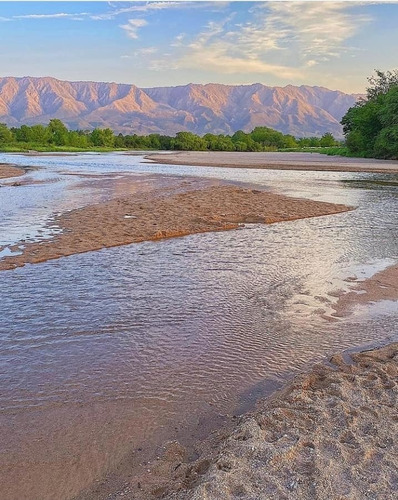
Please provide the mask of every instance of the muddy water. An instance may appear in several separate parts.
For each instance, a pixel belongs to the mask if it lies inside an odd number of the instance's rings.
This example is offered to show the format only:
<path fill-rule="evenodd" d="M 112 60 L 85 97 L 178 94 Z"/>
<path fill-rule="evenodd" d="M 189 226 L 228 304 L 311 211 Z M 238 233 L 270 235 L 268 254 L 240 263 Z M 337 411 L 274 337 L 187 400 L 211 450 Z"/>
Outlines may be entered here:
<path fill-rule="evenodd" d="M 28 158 L 30 164 L 45 165 L 45 171 L 31 172 L 29 176 L 52 176 L 52 181 L 15 188 L 1 187 L 0 196 L 2 211 L 0 226 L 3 241 L 10 245 L 21 231 L 15 229 L 19 214 L 39 212 L 43 204 L 39 198 L 47 193 L 48 207 L 32 233 L 38 230 L 54 210 L 69 209 L 112 194 L 113 176 L 159 174 L 211 176 L 266 186 L 284 193 L 358 206 L 353 212 L 268 226 L 252 225 L 238 231 L 195 235 L 179 239 L 102 250 L 1 273 L 0 309 L 1 391 L 0 481 L 4 500 L 54 500 L 71 498 L 131 453 L 140 449 L 150 452 L 167 439 L 186 439 L 199 433 L 205 421 L 223 421 L 225 415 L 248 410 L 256 398 L 269 392 L 306 364 L 334 350 L 397 337 L 396 319 L 397 305 L 394 301 L 356 310 L 352 316 L 336 321 L 328 320 L 338 291 L 350 287 L 347 278 L 368 276 L 398 260 L 397 192 L 390 175 L 209 169 L 139 164 L 139 158 L 104 154 L 96 157 Z M 83 177 L 88 173 L 104 176 L 109 190 L 99 190 L 98 179 Z M 30 219 L 19 226 L 29 232 Z M 27 163 L 26 158 L 15 158 L 9 161 Z"/>

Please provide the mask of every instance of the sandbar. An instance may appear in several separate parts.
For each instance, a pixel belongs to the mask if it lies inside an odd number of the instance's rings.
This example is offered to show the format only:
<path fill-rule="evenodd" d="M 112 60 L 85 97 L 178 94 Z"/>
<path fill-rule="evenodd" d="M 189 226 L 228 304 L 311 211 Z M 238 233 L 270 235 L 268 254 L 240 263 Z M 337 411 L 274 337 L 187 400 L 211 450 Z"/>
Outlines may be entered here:
<path fill-rule="evenodd" d="M 383 300 L 398 301 L 398 265 L 393 265 L 377 273 L 372 277 L 362 281 L 350 280 L 353 284 L 349 291 L 340 295 L 337 302 L 333 307 L 336 312 L 333 316 L 348 316 L 352 311 L 355 306 L 368 304 L 372 302 L 377 302 Z"/>
<path fill-rule="evenodd" d="M 22 168 L 18 167 L 14 165 L 6 164 L 1 164 L 0 162 L 0 179 L 20 176 L 25 174 L 27 172 Z"/>
<path fill-rule="evenodd" d="M 100 204 L 91 205 L 58 215 L 51 221 L 51 225 L 58 225 L 63 231 L 52 239 L 29 243 L 22 241 L 16 245 L 23 245 L 22 254 L 6 257 L 0 260 L 0 271 L 22 266 L 27 263 L 38 263 L 65 256 L 133 243 L 183 236 L 212 231 L 222 231 L 236 229 L 242 224 L 259 223 L 267 224 L 345 212 L 353 208 L 342 205 L 289 197 L 274 193 L 241 187 L 225 183 L 209 182 L 209 187 L 203 187 L 203 181 L 198 180 L 189 182 L 178 180 L 174 190 L 156 190 L 149 192 L 139 192 L 126 196 L 122 196 Z"/>
<path fill-rule="evenodd" d="M 398 173 L 398 161 L 355 158 L 336 156 L 329 156 L 317 153 L 284 153 L 262 152 L 213 152 L 202 151 L 198 152 L 182 151 L 170 153 L 157 153 L 149 154 L 145 158 L 152 162 L 164 164 L 217 167 L 263 169 L 318 171 L 357 172 L 384 173 Z"/>

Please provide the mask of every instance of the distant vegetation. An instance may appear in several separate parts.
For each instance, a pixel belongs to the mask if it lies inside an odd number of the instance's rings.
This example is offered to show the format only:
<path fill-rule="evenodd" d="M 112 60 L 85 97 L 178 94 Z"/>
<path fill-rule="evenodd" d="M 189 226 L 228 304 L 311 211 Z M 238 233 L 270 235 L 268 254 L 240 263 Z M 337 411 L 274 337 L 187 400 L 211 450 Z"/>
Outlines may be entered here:
<path fill-rule="evenodd" d="M 350 108 L 341 121 L 346 139 L 346 146 L 349 153 L 356 156 L 384 158 L 385 159 L 398 159 L 398 70 L 383 72 L 376 70 L 376 75 L 368 79 L 370 85 L 367 89 L 367 98 L 359 101 L 354 107 Z"/>
<path fill-rule="evenodd" d="M 0 150 L 9 152 L 25 150 L 50 151 L 76 151 L 95 150 L 99 151 L 121 149 L 133 149 L 219 151 L 257 151 L 300 150 L 307 148 L 328 148 L 339 145 L 331 133 L 326 133 L 320 138 L 314 137 L 297 139 L 291 135 L 287 135 L 267 127 L 256 127 L 250 134 L 239 130 L 231 136 L 227 135 L 217 135 L 208 133 L 202 137 L 190 132 L 178 132 L 175 137 L 156 134 L 150 134 L 146 136 L 116 134 L 110 129 L 96 129 L 92 131 L 70 130 L 58 119 L 52 119 L 47 126 L 39 125 L 28 126 L 23 124 L 20 128 L 9 128 L 4 124 L 0 124 Z"/>

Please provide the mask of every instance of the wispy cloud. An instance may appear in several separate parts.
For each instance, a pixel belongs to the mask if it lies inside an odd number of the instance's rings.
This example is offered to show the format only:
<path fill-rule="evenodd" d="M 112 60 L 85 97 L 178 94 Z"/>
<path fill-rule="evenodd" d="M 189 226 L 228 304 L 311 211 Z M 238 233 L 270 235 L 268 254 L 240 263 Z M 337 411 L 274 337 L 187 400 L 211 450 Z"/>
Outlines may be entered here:
<path fill-rule="evenodd" d="M 181 2 L 172 1 L 168 2 L 146 2 L 138 3 L 134 5 L 128 7 L 122 8 L 116 8 L 102 14 L 91 15 L 92 20 L 109 20 L 113 19 L 122 14 L 131 13 L 148 13 L 152 11 L 156 11 L 173 8 L 180 7 L 180 8 L 185 6 L 183 5 L 190 2 Z M 113 4 L 110 5 L 113 7 Z"/>
<path fill-rule="evenodd" d="M 198 34 L 188 42 L 185 37 L 183 46 L 181 34 L 171 44 L 177 51 L 172 60 L 173 68 L 198 68 L 226 74 L 247 72 L 272 75 L 284 78 L 304 78 L 308 69 L 318 64 L 326 62 L 354 49 L 347 44 L 348 40 L 370 21 L 369 17 L 356 11 L 352 2 L 262 2 L 250 9 L 251 19 L 235 24 L 233 14 L 220 22 L 211 22 Z M 158 58 L 153 63 L 153 67 L 158 70 L 170 66 L 170 61 L 163 61 Z"/>
<path fill-rule="evenodd" d="M 230 3 L 229 2 L 219 1 L 210 2 L 206 1 L 165 1 L 143 2 L 136 2 L 135 4 L 128 7 L 121 8 L 114 4 L 110 3 L 112 9 L 105 13 L 92 15 L 91 18 L 94 20 L 111 20 L 122 14 L 133 13 L 149 14 L 154 12 L 169 9 L 193 9 L 197 8 L 218 10 L 223 8 Z"/>
<path fill-rule="evenodd" d="M 123 59 L 131 59 L 140 58 L 154 54 L 158 52 L 158 48 L 156 47 L 144 47 L 135 51 L 131 54 L 125 54 L 120 57 Z"/>
<path fill-rule="evenodd" d="M 134 55 L 139 56 L 148 55 L 152 54 L 157 53 L 158 50 L 157 47 L 144 47 L 134 52 Z"/>
<path fill-rule="evenodd" d="M 148 24 L 146 20 L 142 19 L 129 19 L 127 23 L 128 24 L 120 25 L 120 26 L 126 33 L 129 38 L 133 39 L 137 39 L 138 37 L 138 30 Z"/>
<path fill-rule="evenodd" d="M 13 16 L 13 19 L 37 19 L 35 20 L 42 19 L 64 19 L 68 18 L 74 20 L 81 20 L 83 17 L 88 15 L 88 13 L 84 12 L 82 13 L 62 13 L 40 14 L 33 14 L 21 15 Z"/>
<path fill-rule="evenodd" d="M 263 15 L 265 29 L 275 41 L 276 46 L 288 47 L 294 45 L 298 50 L 303 60 L 307 59 L 317 63 L 326 61 L 331 58 L 338 57 L 352 48 L 346 45 L 346 41 L 353 36 L 372 19 L 364 14 L 360 14 L 353 8 L 361 4 L 349 2 L 273 2 L 268 5 L 262 4 L 255 8 L 258 13 L 265 9 L 266 11 Z"/>

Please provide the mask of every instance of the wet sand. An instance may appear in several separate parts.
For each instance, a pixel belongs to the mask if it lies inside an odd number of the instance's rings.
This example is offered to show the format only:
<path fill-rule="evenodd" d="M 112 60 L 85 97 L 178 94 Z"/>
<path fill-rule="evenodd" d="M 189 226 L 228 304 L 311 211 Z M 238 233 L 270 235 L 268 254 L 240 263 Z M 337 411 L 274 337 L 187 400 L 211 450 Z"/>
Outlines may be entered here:
<path fill-rule="evenodd" d="M 161 498 L 172 500 L 298 499 L 303 500 L 358 499 L 362 498 L 395 499 L 398 485 L 398 444 L 396 439 L 398 428 L 397 406 L 398 402 L 398 342 L 386 346 L 354 352 L 345 351 L 334 355 L 294 378 L 285 387 L 266 399 L 258 402 L 254 411 L 234 420 L 211 435 L 197 447 L 198 458 L 192 460 L 186 448 L 176 441 L 167 441 L 152 462 L 142 462 L 129 472 L 122 464 L 117 474 L 107 476 L 105 480 L 89 491 L 78 496 L 75 500 L 153 500 Z M 125 479 L 121 485 L 118 474 L 123 474 Z"/>
<path fill-rule="evenodd" d="M 336 156 L 329 156 L 317 153 L 293 153 L 251 152 L 181 152 L 171 153 L 157 153 L 146 155 L 146 159 L 156 163 L 182 165 L 239 168 L 268 169 L 314 171 L 362 172 L 381 173 L 398 173 L 398 161 L 390 161 L 371 159 L 351 158 Z"/>
<path fill-rule="evenodd" d="M 327 364 L 317 364 L 309 373 L 298 376 L 284 389 L 269 399 L 258 404 L 256 411 L 243 417 L 218 450 L 191 464 L 182 464 L 175 470 L 175 482 L 179 482 L 180 490 L 166 498 L 177 500 L 216 500 L 268 498 L 314 500 L 376 498 L 395 499 L 398 486 L 398 445 L 397 441 L 398 421 L 396 409 L 398 401 L 398 342 L 385 347 L 349 355 L 335 354 Z"/>
<path fill-rule="evenodd" d="M 0 179 L 15 177 L 23 175 L 26 173 L 24 169 L 13 165 L 7 164 L 0 164 Z"/>
<path fill-rule="evenodd" d="M 384 270 L 377 273 L 371 278 L 361 281 L 357 281 L 355 276 L 346 280 L 353 283 L 350 292 L 342 294 L 338 299 L 337 303 L 333 306 L 336 312 L 333 316 L 348 316 L 355 306 L 360 305 L 365 305 L 372 302 L 377 302 L 383 300 L 398 301 L 398 265 L 393 265 Z"/>
<path fill-rule="evenodd" d="M 347 206 L 288 197 L 268 192 L 243 188 L 228 184 L 216 185 L 212 182 L 208 187 L 203 188 L 203 181 L 176 181 L 175 190 L 157 190 L 120 197 L 104 203 L 73 210 L 55 217 L 51 224 L 61 227 L 63 232 L 49 240 L 32 243 L 20 242 L 10 249 L 16 251 L 22 251 L 22 255 L 14 255 L 0 259 L 0 270 L 12 269 L 28 263 L 37 263 L 75 254 L 138 242 L 162 239 L 212 231 L 222 231 L 236 229 L 243 223 L 272 223 L 344 212 L 351 209 Z M 22 244 L 24 248 L 18 248 Z"/>

